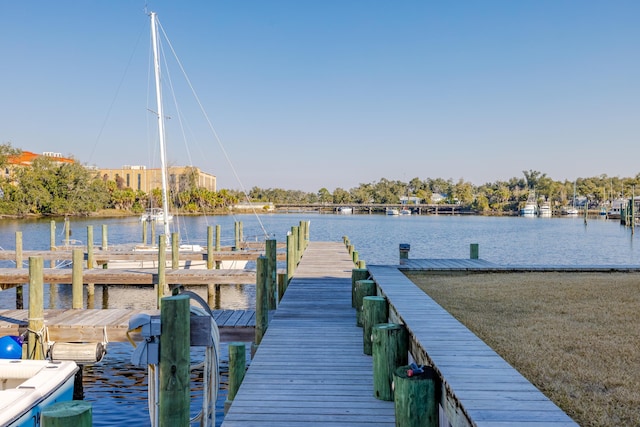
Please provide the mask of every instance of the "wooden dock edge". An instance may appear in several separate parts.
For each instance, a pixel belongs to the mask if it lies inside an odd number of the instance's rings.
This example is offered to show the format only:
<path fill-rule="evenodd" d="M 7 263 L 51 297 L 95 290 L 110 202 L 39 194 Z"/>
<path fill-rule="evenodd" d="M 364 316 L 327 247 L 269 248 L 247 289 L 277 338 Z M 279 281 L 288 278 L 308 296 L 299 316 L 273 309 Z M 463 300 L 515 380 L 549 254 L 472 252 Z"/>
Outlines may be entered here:
<path fill-rule="evenodd" d="M 409 350 L 416 362 L 433 367 L 438 374 L 440 385 L 440 404 L 448 423 L 455 426 L 512 425 L 525 423 L 529 426 L 578 426 L 572 419 L 480 339 L 441 307 L 404 275 L 398 266 L 367 266 L 372 278 L 376 283 L 378 295 L 386 297 L 389 305 L 389 322 L 404 324 L 409 334 Z M 473 355 L 476 349 L 480 356 Z"/>

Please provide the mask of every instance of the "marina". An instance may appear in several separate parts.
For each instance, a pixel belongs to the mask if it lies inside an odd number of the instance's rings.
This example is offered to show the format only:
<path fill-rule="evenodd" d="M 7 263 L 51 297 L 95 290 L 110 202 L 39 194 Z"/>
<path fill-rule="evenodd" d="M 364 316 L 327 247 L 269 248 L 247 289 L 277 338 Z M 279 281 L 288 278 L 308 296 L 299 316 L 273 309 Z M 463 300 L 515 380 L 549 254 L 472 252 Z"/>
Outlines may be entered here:
<path fill-rule="evenodd" d="M 504 272 L 521 268 L 525 271 L 545 271 L 549 269 L 570 271 L 592 271 L 597 264 L 599 271 L 637 271 L 634 262 L 634 238 L 614 223 L 603 221 L 592 222 L 585 228 L 580 219 L 554 219 L 547 221 L 532 221 L 518 218 L 428 217 L 415 216 L 403 221 L 395 221 L 382 215 L 373 217 L 366 216 L 312 215 L 307 216 L 276 215 L 264 217 L 278 236 L 286 234 L 292 221 L 309 218 L 314 224 L 314 234 L 290 285 L 272 319 L 264 339 L 268 345 L 270 335 L 279 316 L 291 316 L 291 326 L 306 316 L 313 316 L 312 312 L 306 313 L 296 302 L 296 308 L 288 310 L 285 302 L 295 294 L 295 284 L 297 280 L 322 280 L 303 277 L 305 263 L 313 261 L 312 249 L 316 243 L 324 245 L 325 239 L 336 241 L 345 235 L 351 235 L 362 259 L 366 259 L 374 272 L 377 264 L 388 265 L 398 263 L 398 242 L 411 242 L 410 258 L 404 261 L 403 269 L 430 269 L 444 273 L 476 271 Z M 126 385 L 134 377 L 137 384 L 143 385 L 145 380 L 129 364 L 128 345 L 115 340 L 108 345 L 113 349 L 106 355 L 104 360 L 93 367 L 85 366 L 85 399 L 94 404 L 94 425 L 118 425 L 117 417 L 110 408 L 126 404 L 120 399 L 110 400 L 113 393 L 130 393 L 135 390 L 137 398 L 126 405 L 138 402 L 139 408 L 134 410 L 145 426 L 149 419 L 145 414 L 145 392 L 138 386 L 129 387 L 128 391 L 118 391 L 123 378 Z M 575 252 L 565 253 L 562 264 L 556 264 L 553 249 L 545 254 L 527 246 L 529 239 L 535 236 L 539 245 L 544 245 L 546 235 L 561 236 L 565 241 L 561 246 L 565 248 L 573 245 L 567 237 L 576 234 L 576 247 L 588 248 L 581 255 L 583 262 L 581 266 L 570 258 L 579 254 Z M 508 246 L 494 246 L 489 238 L 497 228 L 505 235 L 516 231 L 520 236 L 512 243 L 517 243 L 521 250 L 528 250 L 528 255 L 520 260 L 521 254 Z M 469 244 L 463 244 L 441 239 L 447 234 L 469 242 L 480 241 L 475 253 L 482 255 L 475 259 L 470 258 Z M 351 320 L 356 334 L 356 342 L 344 345 L 361 347 L 361 330 L 355 326 L 355 312 L 348 308 L 350 320 L 346 322 L 351 329 Z M 239 306 L 227 312 L 230 319 L 243 311 L 255 313 L 254 297 L 250 297 L 248 306 Z M 335 252 L 353 269 L 353 260 L 342 244 L 328 242 L 336 247 Z M 15 291 L 11 288 L 0 293 L 1 308 L 9 308 L 6 302 L 15 303 Z M 100 301 L 101 293 L 96 292 L 96 306 L 114 307 L 94 312 L 115 310 L 122 297 L 110 298 L 107 306 Z M 45 303 L 52 304 L 58 309 L 67 297 L 62 291 L 67 285 L 58 285 L 60 289 L 56 301 L 45 295 Z M 298 325 L 297 332 L 305 336 L 294 342 L 304 343 L 310 337 L 317 335 L 317 339 L 323 339 L 323 335 L 319 335 Z M 321 261 L 323 276 L 328 276 L 334 267 L 341 268 L 335 260 Z M 377 239 L 367 239 L 368 232 L 381 226 L 387 230 L 378 236 L 386 243 L 382 246 Z M 319 381 L 322 369 L 317 367 L 316 372 L 296 377 L 296 381 L 304 381 L 312 377 Z M 299 357 L 299 364 L 308 361 L 317 364 L 313 351 Z M 249 365 L 261 368 L 259 362 L 260 347 Z M 245 409 L 257 414 L 268 410 L 258 404 L 252 409 Z M 247 329 L 244 341 L 253 342 L 253 334 Z M 221 320 L 221 335 L 226 330 L 233 332 Z M 219 285 L 223 291 L 241 285 Z M 233 420 L 232 413 L 239 409 L 231 409 L 225 423 Z M 225 311 L 225 299 L 223 294 L 219 309 Z M 620 248 L 620 243 L 626 241 L 632 244 L 626 248 Z M 322 297 L 313 303 L 321 310 Z M 443 257 L 425 256 L 430 253 L 436 254 L 435 249 Z M 221 421 L 223 417 L 219 406 L 217 419 Z M 259 388 L 250 393 L 265 395 Z M 609 239 L 616 244 L 610 247 L 606 246 Z M 115 285 L 109 285 L 108 290 L 119 288 Z M 598 242 L 597 246 L 590 244 L 591 239 Z M 557 234 L 556 228 L 564 230 L 562 234 Z M 248 225 L 252 226 L 248 218 L 243 218 Z M 45 313 L 54 313 L 50 306 Z M 350 293 L 348 289 L 344 297 L 349 298 Z M 370 369 L 363 377 L 372 375 Z M 502 250 L 509 258 L 503 258 Z M 148 307 L 150 313 L 156 307 Z M 149 286 L 147 292 L 154 294 Z M 271 375 L 267 372 L 258 375 Z M 318 350 L 319 360 L 322 352 Z M 419 229 L 421 234 L 414 233 Z M 143 307 L 140 312 L 148 309 Z M 261 366 L 267 367 L 268 363 Z"/>

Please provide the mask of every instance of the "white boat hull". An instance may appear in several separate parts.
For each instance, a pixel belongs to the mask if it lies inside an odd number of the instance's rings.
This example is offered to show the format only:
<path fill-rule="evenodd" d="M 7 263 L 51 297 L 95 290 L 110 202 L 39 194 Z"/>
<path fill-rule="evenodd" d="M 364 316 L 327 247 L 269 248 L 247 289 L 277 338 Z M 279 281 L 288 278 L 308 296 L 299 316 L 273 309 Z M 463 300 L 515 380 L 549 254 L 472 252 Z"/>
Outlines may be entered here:
<path fill-rule="evenodd" d="M 10 360 L 0 359 L 0 426 L 23 427 L 40 425 L 40 414 L 44 408 L 56 402 L 72 400 L 74 387 L 75 374 L 78 369 L 76 363 L 71 361 L 55 362 L 36 360 Z"/>

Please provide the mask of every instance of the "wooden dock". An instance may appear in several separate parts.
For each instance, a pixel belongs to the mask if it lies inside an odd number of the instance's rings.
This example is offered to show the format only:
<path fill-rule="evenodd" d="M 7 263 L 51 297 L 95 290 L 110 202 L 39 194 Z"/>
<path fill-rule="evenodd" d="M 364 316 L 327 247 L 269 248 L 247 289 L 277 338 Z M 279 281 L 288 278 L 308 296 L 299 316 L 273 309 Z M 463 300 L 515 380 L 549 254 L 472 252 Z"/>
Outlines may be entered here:
<path fill-rule="evenodd" d="M 167 269 L 165 275 L 167 284 L 197 285 L 216 284 L 250 284 L 255 283 L 255 271 L 232 269 L 217 270 L 213 269 Z M 134 269 L 107 269 L 95 268 L 83 270 L 83 283 L 120 285 L 124 284 L 133 285 L 152 285 L 158 283 L 158 268 Z M 0 270 L 0 284 L 7 285 L 29 283 L 29 270 L 25 268 L 5 268 Z M 72 268 L 44 268 L 43 273 L 43 283 L 66 284 L 72 283 Z"/>
<path fill-rule="evenodd" d="M 500 273 L 539 272 L 635 272 L 640 272 L 640 265 L 501 265 L 480 259 L 407 259 L 402 262 L 400 269 L 410 271 L 455 272 Z"/>
<path fill-rule="evenodd" d="M 153 315 L 160 315 L 160 310 L 104 309 L 52 309 L 45 310 L 44 317 L 51 341 L 74 342 L 101 342 L 103 338 L 103 329 L 106 328 L 108 340 L 112 342 L 122 342 L 127 341 L 126 335 L 130 318 L 135 315 L 143 313 Z M 222 341 L 253 341 L 255 333 L 255 310 L 213 310 L 214 317 L 219 327 Z M 0 336 L 13 335 L 18 335 L 26 330 L 28 321 L 28 310 L 0 310 Z"/>
<path fill-rule="evenodd" d="M 472 271 L 488 271 L 496 267 L 485 261 L 475 260 L 419 260 L 400 266 L 368 266 L 369 271 L 377 285 L 379 293 L 388 298 L 391 321 L 406 325 L 410 337 L 412 354 L 421 363 L 433 366 L 442 382 L 440 403 L 449 422 L 458 426 L 510 426 L 519 425 L 547 427 L 565 427 L 577 425 L 574 421 L 493 350 L 415 285 L 402 273 L 401 269 L 417 270 L 419 264 L 433 271 Z"/>
<path fill-rule="evenodd" d="M 342 243 L 310 242 L 298 267 L 256 353 L 240 388 L 222 425 L 226 427 L 247 426 L 368 426 L 395 426 L 394 403 L 374 399 L 372 358 L 363 354 L 362 329 L 356 326 L 355 311 L 351 305 L 351 271 L 354 267 L 351 257 Z"/>

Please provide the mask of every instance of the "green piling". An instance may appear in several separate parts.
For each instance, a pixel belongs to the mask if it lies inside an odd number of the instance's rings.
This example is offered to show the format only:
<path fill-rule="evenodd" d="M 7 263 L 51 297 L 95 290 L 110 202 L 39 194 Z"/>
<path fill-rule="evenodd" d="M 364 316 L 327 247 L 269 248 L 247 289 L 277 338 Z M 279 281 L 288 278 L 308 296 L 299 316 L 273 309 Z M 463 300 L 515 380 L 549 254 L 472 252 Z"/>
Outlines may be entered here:
<path fill-rule="evenodd" d="M 376 324 L 372 329 L 373 382 L 374 388 L 374 397 L 380 400 L 393 401 L 393 390 L 392 385 L 394 372 L 400 366 L 408 364 L 408 333 L 403 325 L 391 323 Z"/>
<path fill-rule="evenodd" d="M 189 295 L 178 295 L 163 298 L 161 306 L 161 326 L 162 330 L 160 350 L 159 377 L 159 422 L 161 426 L 188 426 L 190 415 L 190 305 Z"/>
<path fill-rule="evenodd" d="M 422 373 L 414 373 L 410 370 L 410 366 L 406 365 L 397 368 L 394 374 L 394 400 L 396 427 L 437 427 L 439 422 L 437 394 L 437 386 L 438 382 L 436 373 L 432 367 L 425 366 Z"/>
<path fill-rule="evenodd" d="M 388 322 L 388 304 L 385 297 L 377 296 L 365 296 L 363 300 L 362 325 L 363 323 L 363 353 L 367 355 L 372 355 L 372 344 L 371 337 L 373 326 L 379 324 Z"/>

